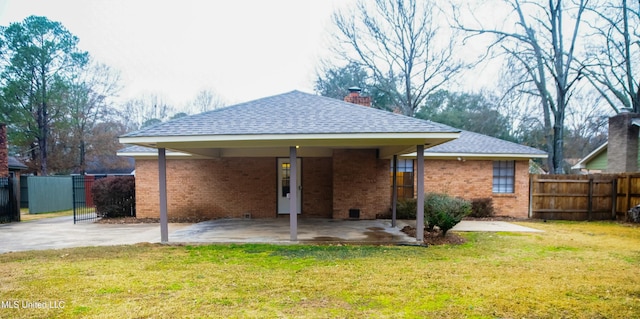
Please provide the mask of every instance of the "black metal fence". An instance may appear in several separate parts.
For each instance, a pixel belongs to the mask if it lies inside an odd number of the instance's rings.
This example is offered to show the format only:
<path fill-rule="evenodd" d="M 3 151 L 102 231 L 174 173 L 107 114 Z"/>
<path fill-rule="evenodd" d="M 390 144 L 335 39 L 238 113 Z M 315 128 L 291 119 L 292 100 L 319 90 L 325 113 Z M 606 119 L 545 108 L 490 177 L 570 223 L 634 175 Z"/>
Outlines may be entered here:
<path fill-rule="evenodd" d="M 85 221 L 94 221 L 99 218 L 92 198 L 91 188 L 95 180 L 95 176 L 72 176 L 73 184 L 73 208 L 74 224 Z"/>
<path fill-rule="evenodd" d="M 131 217 L 135 217 L 135 196 L 120 196 L 117 192 L 109 194 L 116 197 L 105 201 L 99 196 L 94 199 L 92 189 L 94 182 L 107 176 L 73 176 L 73 201 L 74 223 L 85 221 L 94 221 L 110 212 L 108 215 L 112 217 L 114 212 L 118 212 L 117 216 Z M 129 178 L 133 180 L 134 176 L 121 176 L 120 178 Z M 98 205 L 100 209 L 97 208 L 94 200 L 98 200 Z"/>
<path fill-rule="evenodd" d="M 0 178 L 0 223 L 16 222 L 20 220 L 20 210 L 18 198 L 17 181 L 15 178 L 9 177 Z"/>

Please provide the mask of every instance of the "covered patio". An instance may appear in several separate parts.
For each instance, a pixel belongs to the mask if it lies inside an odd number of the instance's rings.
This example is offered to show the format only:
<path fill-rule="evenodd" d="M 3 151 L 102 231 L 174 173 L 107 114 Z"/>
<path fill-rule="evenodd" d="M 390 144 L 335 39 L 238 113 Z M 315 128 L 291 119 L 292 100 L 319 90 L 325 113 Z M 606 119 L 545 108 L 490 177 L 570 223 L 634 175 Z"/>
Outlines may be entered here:
<path fill-rule="evenodd" d="M 395 194 L 391 196 L 391 190 L 395 191 L 388 179 L 391 161 L 396 161 L 399 155 L 416 152 L 416 177 L 418 181 L 424 180 L 423 148 L 434 146 L 457 138 L 460 131 L 447 126 L 320 96 L 294 91 L 213 111 L 177 119 L 120 137 L 120 142 L 158 151 L 122 150 L 119 155 L 136 157 L 136 177 L 146 183 L 149 176 L 139 178 L 138 159 L 157 160 L 158 205 L 162 242 L 168 242 L 168 199 L 179 191 L 168 192 L 168 184 L 181 183 L 180 187 L 189 187 L 188 183 L 175 177 L 168 183 L 167 158 L 175 160 L 174 171 L 186 170 L 194 165 L 184 159 L 205 161 L 215 168 L 220 167 L 221 171 L 198 173 L 213 184 L 225 186 L 224 181 L 231 182 L 223 170 L 236 170 L 247 179 L 246 186 L 234 203 L 233 193 L 223 192 L 218 199 L 211 199 L 210 208 L 219 210 L 214 217 L 241 217 L 245 214 L 266 217 L 276 217 L 279 221 L 288 214 L 289 241 L 298 241 L 304 233 L 299 228 L 299 214 L 304 214 L 304 207 L 321 205 L 329 208 L 331 219 L 376 219 L 376 213 L 393 208 L 391 227 L 395 227 Z M 322 159 L 323 169 L 307 175 L 324 175 L 324 188 L 303 191 L 301 160 Z M 417 183 L 417 224 L 423 224 L 424 183 Z M 254 159 L 246 164 L 252 166 L 265 164 L 263 171 L 254 171 L 249 167 L 235 168 L 233 164 L 241 159 Z M 139 185 L 136 181 L 136 193 L 152 197 L 150 185 Z M 175 213 L 189 209 L 179 205 L 180 198 L 174 198 Z M 215 206 L 223 200 L 232 201 L 229 205 L 222 207 Z M 416 241 L 421 241 L 423 230 L 419 227 Z M 264 173 L 271 166 L 273 162 L 276 173 Z M 315 187 L 317 183 L 312 183 L 306 177 L 308 187 Z M 191 201 L 202 206 L 201 197 Z M 243 208 L 250 201 L 254 206 Z M 268 188 L 263 195 L 255 194 Z M 263 217 L 259 222 L 267 223 Z"/>
<path fill-rule="evenodd" d="M 307 243 L 393 244 L 415 243 L 415 238 L 409 236 L 401 231 L 402 227 L 415 224 L 414 222 L 401 220 L 396 227 L 392 227 L 390 220 L 346 220 L 311 218 L 298 218 L 297 223 L 297 241 Z M 223 243 L 290 243 L 289 218 L 281 218 L 267 219 L 225 219 L 206 221 L 172 232 L 169 237 L 172 242 Z"/>

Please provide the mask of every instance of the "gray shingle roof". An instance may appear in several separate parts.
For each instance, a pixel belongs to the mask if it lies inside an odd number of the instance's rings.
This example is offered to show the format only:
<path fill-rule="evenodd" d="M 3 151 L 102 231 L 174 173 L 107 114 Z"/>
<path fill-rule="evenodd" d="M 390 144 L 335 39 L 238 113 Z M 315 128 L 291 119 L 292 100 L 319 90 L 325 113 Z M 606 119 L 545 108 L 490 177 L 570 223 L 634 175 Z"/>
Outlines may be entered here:
<path fill-rule="evenodd" d="M 26 165 L 21 162 L 16 158 L 12 156 L 9 156 L 8 159 L 8 165 L 10 169 L 15 170 L 24 170 L 28 168 Z"/>
<path fill-rule="evenodd" d="M 255 100 L 216 110 L 180 118 L 124 135 L 123 137 L 193 136 L 205 135 L 248 135 L 271 134 L 336 134 L 359 133 L 454 133 L 460 130 L 442 124 L 418 119 L 358 105 L 331 98 L 295 91 Z"/>
<path fill-rule="evenodd" d="M 546 152 L 530 147 L 507 141 L 481 134 L 468 131 L 461 131 L 459 138 L 430 148 L 425 149 L 425 154 L 440 153 L 454 153 L 483 154 L 512 154 L 535 155 L 546 155 Z"/>

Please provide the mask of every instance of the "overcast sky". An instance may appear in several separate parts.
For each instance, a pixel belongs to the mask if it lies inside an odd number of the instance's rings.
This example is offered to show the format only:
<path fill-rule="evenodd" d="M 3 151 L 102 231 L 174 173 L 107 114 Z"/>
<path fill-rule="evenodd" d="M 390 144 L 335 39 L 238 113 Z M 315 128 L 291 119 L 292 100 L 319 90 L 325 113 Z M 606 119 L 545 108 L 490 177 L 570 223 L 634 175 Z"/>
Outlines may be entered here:
<path fill-rule="evenodd" d="M 124 88 L 121 94 L 121 100 L 156 92 L 178 107 L 194 98 L 197 92 L 203 89 L 212 89 L 230 104 L 295 90 L 312 92 L 315 72 L 321 58 L 327 55 L 332 12 L 353 2 L 349 0 L 273 0 L 209 1 L 181 0 L 169 1 L 147 0 L 0 0 L 0 25 L 4 26 L 21 21 L 29 15 L 40 15 L 59 22 L 80 39 L 79 47 L 89 52 L 94 59 L 120 71 Z"/>

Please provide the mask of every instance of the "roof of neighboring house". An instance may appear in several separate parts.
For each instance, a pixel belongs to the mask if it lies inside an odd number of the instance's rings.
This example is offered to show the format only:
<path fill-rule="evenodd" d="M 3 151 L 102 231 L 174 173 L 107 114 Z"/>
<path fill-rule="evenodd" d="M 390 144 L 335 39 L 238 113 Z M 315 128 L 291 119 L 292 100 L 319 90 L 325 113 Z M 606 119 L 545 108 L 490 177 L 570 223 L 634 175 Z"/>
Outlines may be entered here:
<path fill-rule="evenodd" d="M 8 159 L 8 165 L 10 170 L 24 170 L 28 169 L 28 167 L 16 158 L 12 156 L 9 156 Z"/>
<path fill-rule="evenodd" d="M 547 158 L 547 153 L 541 150 L 527 146 L 511 142 L 481 134 L 462 130 L 459 138 L 424 150 L 425 157 L 476 157 L 487 158 Z M 407 156 L 409 157 L 415 157 L 415 153 Z"/>
<path fill-rule="evenodd" d="M 445 125 L 354 104 L 331 98 L 295 91 L 251 101 L 220 109 L 180 118 L 124 135 L 123 137 L 222 135 L 296 134 L 362 133 L 436 132 L 451 133 L 460 131 Z"/>
<path fill-rule="evenodd" d="M 148 147 L 134 145 L 132 146 L 128 146 L 124 148 L 117 151 L 118 156 L 143 157 L 155 157 L 159 154 L 157 149 Z M 190 155 L 186 153 L 167 150 L 166 155 L 170 157 L 189 157 Z"/>

